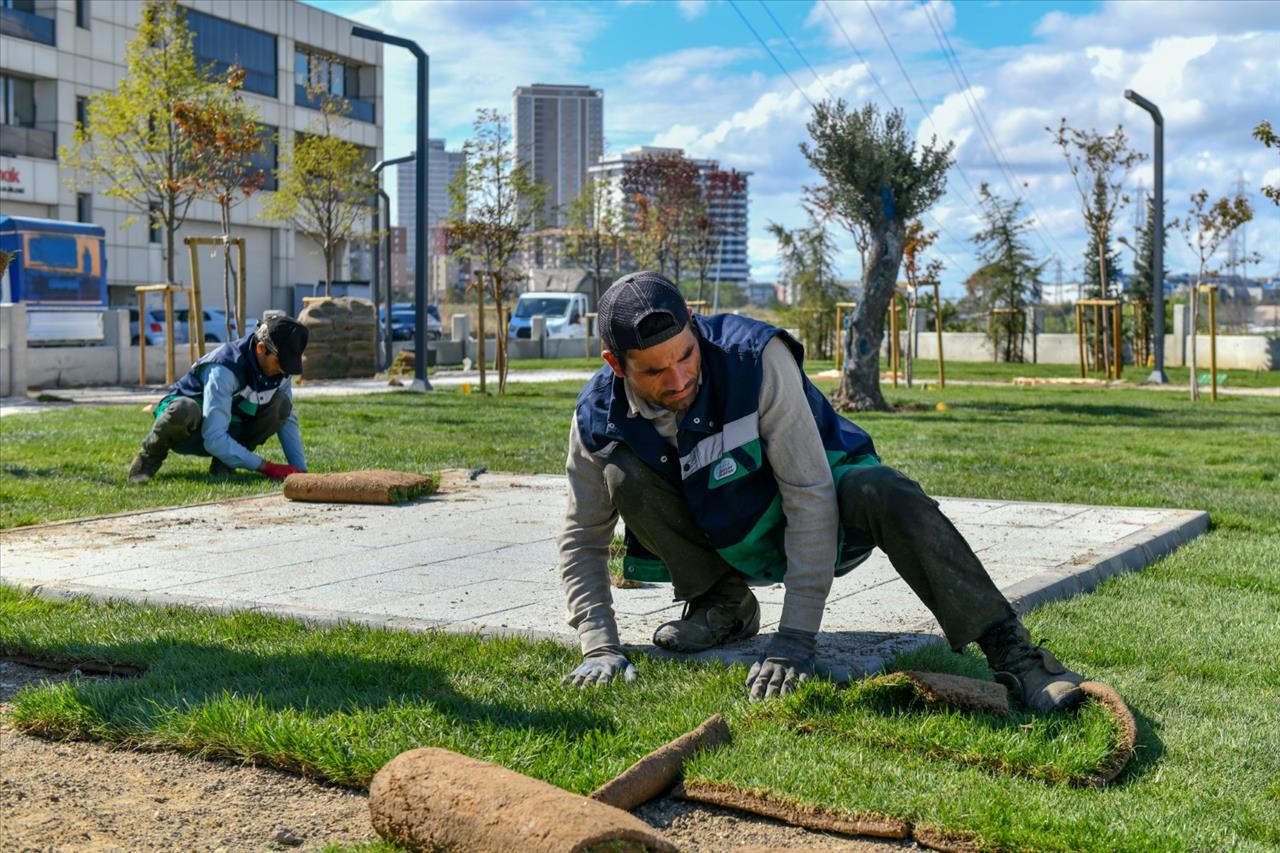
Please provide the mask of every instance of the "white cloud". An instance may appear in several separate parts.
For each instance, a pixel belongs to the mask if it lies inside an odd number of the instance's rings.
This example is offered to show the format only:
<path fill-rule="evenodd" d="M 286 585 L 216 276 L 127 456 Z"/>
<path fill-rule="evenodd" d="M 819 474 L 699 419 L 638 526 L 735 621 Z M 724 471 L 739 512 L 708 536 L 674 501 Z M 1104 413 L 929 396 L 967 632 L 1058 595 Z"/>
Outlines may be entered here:
<path fill-rule="evenodd" d="M 686 20 L 691 21 L 697 19 L 705 13 L 709 5 L 709 0 L 679 0 L 678 7 L 682 16 Z"/>

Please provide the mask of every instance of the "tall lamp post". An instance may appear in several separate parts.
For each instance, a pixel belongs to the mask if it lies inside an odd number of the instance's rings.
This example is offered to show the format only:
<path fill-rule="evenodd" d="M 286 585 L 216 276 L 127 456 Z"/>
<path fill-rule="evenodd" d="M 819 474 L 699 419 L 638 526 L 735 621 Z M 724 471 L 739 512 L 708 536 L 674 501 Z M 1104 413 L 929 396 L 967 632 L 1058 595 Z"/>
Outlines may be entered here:
<path fill-rule="evenodd" d="M 1163 192 L 1164 186 L 1163 149 L 1163 117 L 1158 107 L 1152 102 L 1130 89 L 1125 89 L 1124 97 L 1150 114 L 1154 124 L 1154 190 L 1153 211 L 1154 223 L 1153 256 L 1151 260 L 1152 278 L 1153 346 L 1154 365 L 1147 382 L 1158 384 L 1168 384 L 1168 379 L 1164 367 L 1164 281 L 1163 258 L 1164 224 Z"/>
<path fill-rule="evenodd" d="M 384 355 L 381 369 L 386 369 L 392 362 L 392 312 L 393 298 L 391 290 L 391 241 L 389 235 L 386 240 L 386 275 L 383 277 L 379 247 L 383 242 L 383 237 L 375 237 L 375 277 L 380 285 L 375 290 L 383 295 L 385 301 L 384 332 L 383 337 Z M 381 172 L 386 166 L 415 162 L 416 154 L 409 154 L 401 157 L 380 161 L 370 170 L 378 182 L 377 195 L 385 214 L 380 218 L 376 203 L 374 218 L 376 232 L 382 229 L 390 230 L 390 198 L 381 186 Z"/>
<path fill-rule="evenodd" d="M 432 390 L 427 374 L 427 299 L 426 272 L 428 264 L 427 251 L 427 224 L 425 215 L 428 163 L 427 150 L 428 102 L 428 56 L 416 42 L 355 25 L 352 30 L 353 36 L 408 49 L 417 58 L 417 122 L 416 135 L 418 160 L 415 177 L 416 211 L 415 234 L 415 386 L 425 390 Z"/>

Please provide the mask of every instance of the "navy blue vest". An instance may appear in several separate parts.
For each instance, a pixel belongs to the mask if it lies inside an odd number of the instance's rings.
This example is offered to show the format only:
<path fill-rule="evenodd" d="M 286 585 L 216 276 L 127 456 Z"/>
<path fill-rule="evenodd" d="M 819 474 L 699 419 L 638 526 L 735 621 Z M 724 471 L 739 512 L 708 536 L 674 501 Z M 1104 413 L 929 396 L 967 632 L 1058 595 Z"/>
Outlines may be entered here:
<path fill-rule="evenodd" d="M 763 376 L 762 353 L 774 336 L 782 338 L 801 367 L 804 349 L 787 333 L 763 322 L 728 314 L 691 318 L 700 346 L 702 383 L 694 402 L 678 424 L 676 453 L 645 417 L 630 417 L 624 382 L 606 365 L 593 377 L 578 398 L 576 414 L 580 437 L 590 453 L 606 455 L 620 442 L 683 493 L 697 521 L 714 549 L 732 566 L 747 575 L 765 581 L 782 579 L 786 566 L 784 544 L 785 518 L 776 481 L 762 447 L 758 427 L 758 403 Z M 838 415 L 801 370 L 805 393 L 836 481 L 853 465 L 878 464 L 871 438 L 853 423 Z M 624 574 L 644 580 L 667 580 L 669 576 L 661 562 L 628 534 Z"/>
<path fill-rule="evenodd" d="M 169 390 L 166 401 L 176 396 L 182 396 L 198 400 L 202 399 L 206 369 L 208 365 L 216 364 L 229 369 L 235 374 L 239 390 L 233 399 L 232 412 L 232 426 L 238 430 L 242 422 L 256 417 L 259 409 L 269 403 L 285 379 L 285 374 L 269 377 L 264 374 L 256 358 L 254 337 L 251 333 L 234 341 L 224 343 L 198 360 Z M 163 410 L 163 406 L 157 409 L 157 414 Z"/>

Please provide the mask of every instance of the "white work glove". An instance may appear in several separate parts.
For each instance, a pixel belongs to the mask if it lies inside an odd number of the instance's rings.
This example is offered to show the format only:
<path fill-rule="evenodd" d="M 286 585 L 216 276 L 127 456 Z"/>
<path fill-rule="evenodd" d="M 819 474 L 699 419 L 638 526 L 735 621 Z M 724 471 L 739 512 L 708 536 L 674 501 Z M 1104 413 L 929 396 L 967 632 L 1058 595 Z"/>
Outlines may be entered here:
<path fill-rule="evenodd" d="M 562 684 L 583 687 L 596 684 L 605 684 L 620 676 L 627 683 L 637 681 L 638 673 L 634 666 L 617 646 L 606 646 L 593 650 L 585 655 L 582 663 L 562 679 Z"/>
<path fill-rule="evenodd" d="M 746 683 L 751 701 L 783 696 L 794 691 L 800 682 L 809 679 L 813 673 L 815 661 L 816 633 L 790 629 L 780 628 L 770 641 L 764 654 L 751 668 Z"/>

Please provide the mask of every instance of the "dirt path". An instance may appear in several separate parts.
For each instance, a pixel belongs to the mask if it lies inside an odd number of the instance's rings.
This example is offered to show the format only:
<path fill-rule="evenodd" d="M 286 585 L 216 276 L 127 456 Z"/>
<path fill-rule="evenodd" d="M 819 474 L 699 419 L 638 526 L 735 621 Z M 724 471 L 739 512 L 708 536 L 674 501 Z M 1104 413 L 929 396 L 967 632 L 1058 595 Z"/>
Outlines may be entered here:
<path fill-rule="evenodd" d="M 0 848 L 10 851 L 91 850 L 109 851 L 209 850 L 214 851 L 313 849 L 335 842 L 356 843 L 376 837 L 370 827 L 366 794 L 321 785 L 275 770 L 193 758 L 175 753 L 123 750 L 92 742 L 54 742 L 16 732 L 9 721 L 13 696 L 25 686 L 79 677 L 0 660 Z M 911 843 L 894 845 L 842 839 L 672 799 L 660 799 L 636 812 L 686 850 L 718 853 L 748 844 L 795 848 L 814 847 L 871 853 L 894 853 L 917 848 Z"/>

